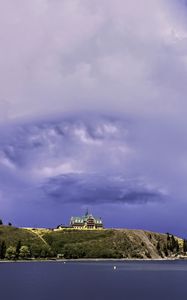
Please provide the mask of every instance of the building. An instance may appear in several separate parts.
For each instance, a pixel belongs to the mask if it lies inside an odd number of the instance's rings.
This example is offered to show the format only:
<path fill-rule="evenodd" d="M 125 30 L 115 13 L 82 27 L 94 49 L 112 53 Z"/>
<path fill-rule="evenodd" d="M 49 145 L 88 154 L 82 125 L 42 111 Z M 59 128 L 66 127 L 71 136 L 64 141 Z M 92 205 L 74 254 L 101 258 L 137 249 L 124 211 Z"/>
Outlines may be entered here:
<path fill-rule="evenodd" d="M 80 217 L 71 217 L 70 223 L 70 227 L 72 228 L 79 229 L 89 229 L 87 230 L 94 229 L 103 229 L 103 223 L 101 218 L 96 218 L 91 214 L 87 213 L 89 212 L 87 211 L 84 216 Z"/>

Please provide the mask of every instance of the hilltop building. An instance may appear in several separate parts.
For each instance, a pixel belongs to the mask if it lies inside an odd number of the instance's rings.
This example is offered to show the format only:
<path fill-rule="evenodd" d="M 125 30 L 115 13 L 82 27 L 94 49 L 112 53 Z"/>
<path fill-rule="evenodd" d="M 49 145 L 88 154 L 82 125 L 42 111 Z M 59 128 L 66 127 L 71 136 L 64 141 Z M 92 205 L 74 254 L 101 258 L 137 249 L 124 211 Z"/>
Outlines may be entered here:
<path fill-rule="evenodd" d="M 89 229 L 87 230 L 94 229 L 103 229 L 103 223 L 101 218 L 96 218 L 91 214 L 87 213 L 89 212 L 87 211 L 84 216 L 80 217 L 71 217 L 70 223 L 70 227 L 77 229 Z"/>

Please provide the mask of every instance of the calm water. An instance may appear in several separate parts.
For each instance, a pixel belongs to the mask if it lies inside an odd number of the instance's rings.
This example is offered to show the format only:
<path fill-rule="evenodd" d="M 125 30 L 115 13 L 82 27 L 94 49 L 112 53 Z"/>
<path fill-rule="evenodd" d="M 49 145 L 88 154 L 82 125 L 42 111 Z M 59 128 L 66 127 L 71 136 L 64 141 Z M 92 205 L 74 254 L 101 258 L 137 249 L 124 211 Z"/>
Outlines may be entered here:
<path fill-rule="evenodd" d="M 0 299 L 5 300 L 56 300 L 60 299 L 69 300 L 114 300 L 118 299 L 131 300 L 154 300 L 158 299 L 169 300 L 180 300 L 187 299 L 187 261 L 175 261 L 171 262 L 68 262 L 65 264 L 59 262 L 31 263 L 0 263 Z M 113 269 L 115 264 L 116 270 Z"/>

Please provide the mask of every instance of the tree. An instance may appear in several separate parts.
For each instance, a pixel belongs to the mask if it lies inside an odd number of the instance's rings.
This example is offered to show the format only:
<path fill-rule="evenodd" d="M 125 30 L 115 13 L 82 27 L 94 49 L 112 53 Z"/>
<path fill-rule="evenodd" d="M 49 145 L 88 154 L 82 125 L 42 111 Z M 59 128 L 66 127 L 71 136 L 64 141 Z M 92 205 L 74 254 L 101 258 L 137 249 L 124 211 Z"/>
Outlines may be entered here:
<path fill-rule="evenodd" d="M 25 259 L 26 259 L 30 257 L 30 252 L 28 246 L 22 245 L 24 246 L 21 246 L 19 253 L 20 258 Z"/>
<path fill-rule="evenodd" d="M 184 239 L 183 242 L 183 252 L 185 252 L 186 254 L 187 250 L 187 240 Z"/>
<path fill-rule="evenodd" d="M 4 259 L 6 254 L 6 245 L 5 241 L 2 241 L 1 245 L 0 246 L 0 259 Z"/>
<path fill-rule="evenodd" d="M 157 243 L 157 251 L 159 252 L 161 248 L 159 240 Z"/>
<path fill-rule="evenodd" d="M 41 251 L 41 246 L 36 244 L 33 244 L 30 250 L 30 253 L 31 257 L 38 258 L 40 257 Z"/>
<path fill-rule="evenodd" d="M 171 238 L 169 233 L 167 233 L 167 250 L 172 251 Z"/>
<path fill-rule="evenodd" d="M 12 226 L 12 223 L 10 222 L 9 221 L 8 226 Z"/>
<path fill-rule="evenodd" d="M 166 257 L 169 255 L 167 247 L 167 245 L 164 245 L 163 250 Z"/>
<path fill-rule="evenodd" d="M 174 252 L 176 244 L 174 236 L 172 234 L 171 239 L 172 252 L 173 250 Z"/>
<path fill-rule="evenodd" d="M 9 260 L 15 260 L 16 256 L 16 248 L 12 246 L 11 246 L 6 250 L 6 254 L 5 257 Z"/>
<path fill-rule="evenodd" d="M 52 257 L 53 255 L 53 254 L 49 246 L 45 245 L 44 244 L 41 248 L 40 257 L 43 258 Z"/>
<path fill-rule="evenodd" d="M 176 252 L 178 253 L 180 248 L 179 245 L 179 243 L 177 239 L 176 242 Z"/>
<path fill-rule="evenodd" d="M 21 242 L 20 240 L 19 240 L 16 247 L 16 259 L 18 259 L 20 254 Z"/>
<path fill-rule="evenodd" d="M 163 256 L 163 254 L 162 254 L 160 241 L 158 241 L 157 244 L 157 249 L 158 253 L 162 258 Z"/>
<path fill-rule="evenodd" d="M 0 221 L 0 225 L 3 225 L 3 222 L 1 218 Z"/>
<path fill-rule="evenodd" d="M 175 239 L 175 238 L 172 234 L 172 243 L 173 251 L 178 252 L 179 250 L 179 244 L 177 239 Z"/>

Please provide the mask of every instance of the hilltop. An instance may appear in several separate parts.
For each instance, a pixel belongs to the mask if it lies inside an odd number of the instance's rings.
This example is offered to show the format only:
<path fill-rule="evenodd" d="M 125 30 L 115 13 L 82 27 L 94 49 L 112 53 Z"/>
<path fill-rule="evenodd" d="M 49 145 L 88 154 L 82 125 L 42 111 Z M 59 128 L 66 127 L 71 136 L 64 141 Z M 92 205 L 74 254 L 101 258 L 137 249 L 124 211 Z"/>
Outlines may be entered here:
<path fill-rule="evenodd" d="M 151 259 L 170 258 L 183 253 L 185 241 L 179 238 L 169 234 L 163 234 L 141 230 L 119 229 L 89 230 L 91 231 L 75 230 L 68 229 L 66 230 L 58 230 L 22 228 L 17 228 L 9 226 L 0 226 L 0 255 L 2 251 L 2 243 L 6 251 L 4 249 L 4 256 L 7 251 L 19 252 L 21 247 L 26 247 L 25 258 L 107 258 L 122 258 L 145 259 Z M 10 259 L 16 257 L 15 253 L 13 256 L 9 256 Z M 17 258 L 19 257 L 19 253 L 17 253 Z M 22 252 L 22 258 L 24 256 Z"/>

